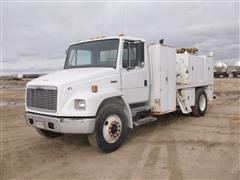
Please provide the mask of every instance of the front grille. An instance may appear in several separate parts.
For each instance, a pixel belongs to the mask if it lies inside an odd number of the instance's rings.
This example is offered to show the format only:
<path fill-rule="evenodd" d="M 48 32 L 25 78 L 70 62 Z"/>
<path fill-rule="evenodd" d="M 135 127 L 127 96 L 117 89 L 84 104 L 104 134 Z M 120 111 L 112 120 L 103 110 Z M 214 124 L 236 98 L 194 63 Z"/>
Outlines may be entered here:
<path fill-rule="evenodd" d="M 56 87 L 48 86 L 29 86 L 27 89 L 27 107 L 33 109 L 43 111 L 56 112 L 57 108 L 57 89 Z"/>

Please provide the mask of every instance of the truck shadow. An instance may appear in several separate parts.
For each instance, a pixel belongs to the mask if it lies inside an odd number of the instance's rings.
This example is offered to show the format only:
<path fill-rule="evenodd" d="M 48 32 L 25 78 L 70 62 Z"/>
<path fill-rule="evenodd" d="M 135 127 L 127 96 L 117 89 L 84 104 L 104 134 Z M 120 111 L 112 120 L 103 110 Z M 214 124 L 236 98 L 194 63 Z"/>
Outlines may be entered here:
<path fill-rule="evenodd" d="M 171 131 L 170 127 L 172 124 L 179 123 L 179 121 L 184 120 L 192 116 L 184 115 L 180 112 L 176 112 L 164 115 L 163 115 L 156 121 L 137 127 L 132 130 L 130 130 L 124 146 L 133 145 L 133 149 L 138 148 L 143 150 L 134 152 L 133 156 L 130 156 L 129 161 L 132 161 L 131 158 L 139 157 L 137 161 L 146 161 L 143 166 L 148 165 L 149 158 L 151 159 L 154 154 L 150 153 L 155 149 L 155 156 L 156 154 L 155 161 L 161 161 L 158 156 L 160 153 L 161 147 L 166 146 L 167 167 L 169 172 L 169 179 L 183 179 L 182 171 L 179 160 L 177 148 L 177 144 Z M 91 148 L 88 142 L 87 135 L 77 135 L 69 134 L 58 138 L 56 141 L 67 146 L 71 149 L 72 146 L 75 149 L 85 149 Z M 149 154 L 145 160 L 141 158 L 145 150 L 150 149 Z M 163 130 L 167 130 L 167 133 L 163 133 L 159 134 L 155 132 L 157 131 L 161 132 L 161 128 Z M 130 172 L 130 177 L 132 176 Z M 154 164 L 151 165 L 154 166 Z"/>
<path fill-rule="evenodd" d="M 170 127 L 172 124 L 179 123 L 179 121 L 184 120 L 192 116 L 189 115 L 184 115 L 179 111 L 164 115 L 160 116 L 157 121 L 152 122 L 142 126 L 137 127 L 130 131 L 125 145 L 134 143 L 133 144 L 137 143 L 139 147 L 144 149 L 141 152 L 137 151 L 139 157 L 141 157 L 145 150 L 149 148 L 151 149 L 149 153 L 148 158 L 144 160 L 144 159 L 140 158 L 140 161 L 147 161 L 143 162 L 145 167 L 150 157 L 154 156 L 155 162 L 161 162 L 160 155 L 161 153 L 165 153 L 161 149 L 166 147 L 166 154 L 167 162 L 167 167 L 169 174 L 169 179 L 183 179 L 183 175 L 179 160 L 177 148 L 177 143 L 173 135 Z M 151 170 L 155 168 L 161 168 L 153 163 L 151 168 Z M 158 169 L 157 174 L 160 178 L 162 169 Z M 152 152 L 155 148 L 159 152 L 155 152 L 155 157 Z M 140 170 L 140 172 L 144 172 L 144 170 Z"/>
<path fill-rule="evenodd" d="M 56 142 L 57 141 L 63 144 L 68 145 L 73 145 L 81 147 L 86 146 L 90 146 L 89 141 L 88 143 L 87 135 L 79 134 L 64 134 L 63 136 L 56 138 Z"/>
<path fill-rule="evenodd" d="M 133 130 L 129 129 L 128 136 L 126 140 L 126 143 L 130 143 L 134 138 L 140 136 L 144 134 L 145 135 L 152 132 L 155 128 L 161 129 L 162 128 L 166 128 L 172 124 L 177 123 L 177 122 L 185 119 L 190 117 L 192 116 L 187 115 L 183 115 L 181 112 L 178 111 L 164 115 L 161 115 L 156 121 L 148 123 L 147 124 L 136 127 L 135 126 Z M 81 146 L 85 145 L 89 146 L 87 135 L 69 134 L 64 134 L 63 136 L 56 138 L 56 141 L 59 141 L 65 144 L 77 144 Z"/>
<path fill-rule="evenodd" d="M 171 125 L 172 124 L 174 124 L 182 120 L 184 120 L 191 117 L 191 115 L 185 115 L 180 112 L 181 111 L 178 111 L 174 112 L 159 116 L 156 121 L 151 122 L 144 125 L 138 126 L 139 127 L 134 127 L 134 129 L 130 130 L 128 136 L 127 141 L 131 141 L 133 139 L 137 136 L 141 135 L 142 134 L 152 133 L 153 130 L 158 129 L 164 129 Z"/>
<path fill-rule="evenodd" d="M 131 130 L 129 128 L 128 136 L 125 143 L 129 143 L 135 138 L 144 134 L 145 135 L 152 132 L 155 128 L 161 129 L 162 128 L 166 128 L 172 124 L 177 123 L 177 122 L 187 118 L 191 116 L 187 115 L 184 115 L 180 112 L 177 111 L 175 112 L 164 115 L 161 115 L 156 121 L 148 123 L 147 124 L 136 127 L 135 128 Z M 90 146 L 90 144 L 88 142 L 87 135 L 85 135 L 79 134 L 81 135 L 75 134 L 64 134 L 63 136 L 56 138 L 56 141 L 66 144 L 73 144 L 81 146 L 87 145 L 85 146 Z"/>

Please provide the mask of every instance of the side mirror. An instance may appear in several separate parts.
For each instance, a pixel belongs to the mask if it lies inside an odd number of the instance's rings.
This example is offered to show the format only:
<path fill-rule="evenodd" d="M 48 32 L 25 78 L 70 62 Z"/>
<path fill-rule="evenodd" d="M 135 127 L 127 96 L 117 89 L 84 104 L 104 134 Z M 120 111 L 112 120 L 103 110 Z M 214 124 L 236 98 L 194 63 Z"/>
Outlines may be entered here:
<path fill-rule="evenodd" d="M 68 52 L 68 49 L 66 49 L 65 52 L 66 56 Z"/>

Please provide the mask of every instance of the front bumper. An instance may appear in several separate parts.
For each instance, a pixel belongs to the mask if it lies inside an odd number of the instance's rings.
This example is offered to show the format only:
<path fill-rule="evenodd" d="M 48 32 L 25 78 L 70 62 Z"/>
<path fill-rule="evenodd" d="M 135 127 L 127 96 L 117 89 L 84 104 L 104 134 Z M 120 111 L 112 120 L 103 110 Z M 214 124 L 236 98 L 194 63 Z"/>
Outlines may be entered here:
<path fill-rule="evenodd" d="M 64 117 L 65 118 L 58 117 L 54 117 L 36 114 L 31 113 L 27 112 L 26 115 L 26 123 L 31 126 L 38 128 L 45 129 L 45 130 L 57 132 L 62 133 L 81 134 L 90 134 L 94 132 L 95 124 L 95 118 L 84 118 L 86 117 L 80 118 L 76 118 L 68 117 L 70 118 Z"/>

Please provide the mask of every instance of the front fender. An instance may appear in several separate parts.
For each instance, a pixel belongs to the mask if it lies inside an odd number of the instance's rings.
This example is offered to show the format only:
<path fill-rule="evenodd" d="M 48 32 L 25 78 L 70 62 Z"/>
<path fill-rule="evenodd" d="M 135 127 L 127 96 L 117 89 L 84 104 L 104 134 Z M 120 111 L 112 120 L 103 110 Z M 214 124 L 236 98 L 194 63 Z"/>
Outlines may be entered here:
<path fill-rule="evenodd" d="M 105 88 L 100 91 L 96 93 L 85 91 L 72 95 L 65 104 L 60 114 L 61 116 L 90 117 L 95 117 L 97 113 L 98 109 L 103 101 L 107 99 L 117 97 L 121 97 L 125 105 L 125 106 L 124 110 L 127 115 L 128 119 L 128 126 L 129 128 L 133 128 L 132 117 L 131 110 L 128 104 L 123 97 L 121 92 L 115 89 L 111 88 Z M 74 100 L 76 99 L 81 99 L 86 101 L 86 108 L 85 110 L 75 109 L 74 104 Z"/>
<path fill-rule="evenodd" d="M 88 116 L 88 117 L 92 116 L 96 116 L 96 115 L 98 108 L 103 100 L 104 100 L 111 97 L 122 96 L 121 92 L 115 89 L 111 88 L 103 88 L 105 89 L 100 89 L 102 90 L 95 93 L 94 93 L 90 91 L 82 91 L 78 93 L 73 94 L 70 98 L 67 99 L 67 102 L 64 102 L 64 104 L 62 110 L 60 110 L 60 114 L 61 114 L 64 116 Z M 81 99 L 86 101 L 86 109 L 84 110 L 79 109 L 75 109 L 74 104 L 75 99 Z"/>

